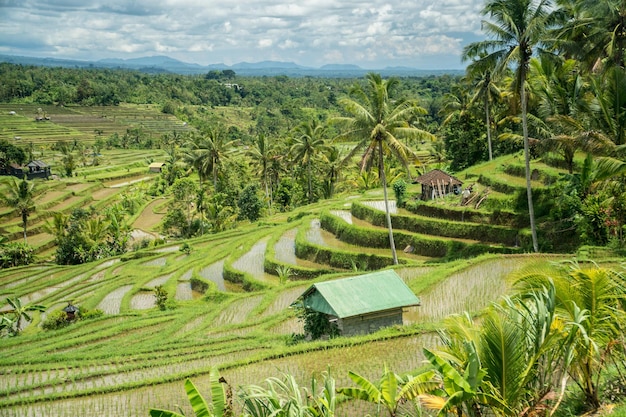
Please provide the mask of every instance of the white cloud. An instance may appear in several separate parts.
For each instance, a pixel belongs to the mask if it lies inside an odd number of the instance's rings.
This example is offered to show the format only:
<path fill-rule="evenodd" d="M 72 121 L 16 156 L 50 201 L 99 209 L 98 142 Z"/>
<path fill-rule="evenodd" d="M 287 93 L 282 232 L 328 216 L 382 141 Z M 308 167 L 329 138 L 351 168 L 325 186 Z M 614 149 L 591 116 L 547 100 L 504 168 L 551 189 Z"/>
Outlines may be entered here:
<path fill-rule="evenodd" d="M 126 58 L 159 54 L 175 54 L 178 59 L 205 64 L 221 62 L 260 61 L 268 58 L 317 66 L 329 63 L 353 63 L 368 68 L 381 68 L 387 65 L 407 65 L 419 67 L 422 63 L 431 65 L 435 56 L 460 68 L 458 56 L 467 38 L 474 39 L 480 28 L 482 0 L 372 0 L 367 3 L 355 0 L 302 0 L 296 3 L 285 0 L 239 0 L 235 4 L 214 0 L 169 0 L 158 2 L 151 0 L 52 0 L 25 0 L 21 2 L 5 0 L 0 11 L 0 51 L 17 55 L 41 55 L 63 58 L 96 59 L 111 57 Z"/>

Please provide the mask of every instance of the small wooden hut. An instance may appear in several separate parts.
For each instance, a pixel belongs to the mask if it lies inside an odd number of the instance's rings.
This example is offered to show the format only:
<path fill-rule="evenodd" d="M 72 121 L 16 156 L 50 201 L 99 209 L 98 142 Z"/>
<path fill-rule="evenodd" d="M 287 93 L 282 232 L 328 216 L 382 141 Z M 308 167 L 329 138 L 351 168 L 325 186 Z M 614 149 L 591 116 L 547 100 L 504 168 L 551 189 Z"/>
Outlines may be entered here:
<path fill-rule="evenodd" d="M 298 299 L 304 308 L 324 314 L 329 321 L 337 326 L 339 334 L 347 336 L 351 335 L 372 333 L 384 327 L 395 325 L 402 325 L 404 321 L 404 314 L 408 307 L 417 306 L 421 303 L 418 298 L 406 285 L 394 270 L 384 270 L 368 274 L 347 278 L 317 283 L 308 288 Z"/>
<path fill-rule="evenodd" d="M 149 172 L 159 173 L 162 172 L 163 167 L 167 164 L 163 162 L 154 162 L 149 165 Z"/>
<path fill-rule="evenodd" d="M 39 178 L 43 178 L 47 179 L 50 175 L 50 166 L 44 162 L 40 160 L 33 160 L 27 164 L 28 171 L 27 175 L 28 179 Z"/>
<path fill-rule="evenodd" d="M 415 179 L 415 183 L 421 184 L 422 187 L 421 200 L 429 200 L 437 198 L 440 198 L 452 193 L 458 195 L 461 191 L 463 182 L 459 180 L 455 177 L 439 169 L 435 169 L 422 175 Z"/>

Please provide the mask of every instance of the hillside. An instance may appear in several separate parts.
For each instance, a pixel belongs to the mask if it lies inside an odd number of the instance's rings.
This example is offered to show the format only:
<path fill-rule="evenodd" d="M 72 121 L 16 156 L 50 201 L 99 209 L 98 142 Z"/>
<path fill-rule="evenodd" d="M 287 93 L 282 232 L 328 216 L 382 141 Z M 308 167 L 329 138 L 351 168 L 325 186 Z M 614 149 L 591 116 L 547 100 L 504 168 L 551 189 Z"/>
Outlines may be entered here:
<path fill-rule="evenodd" d="M 517 199 L 524 191 L 520 154 L 506 155 L 455 174 L 466 186 L 473 185 L 472 203 L 462 206 L 459 194 L 426 202 L 419 201 L 420 185 L 407 184 L 406 207 L 398 207 L 391 201 L 392 220 L 400 264 L 393 267 L 384 217 L 382 189 L 348 189 L 332 197 L 282 213 L 273 211 L 256 222 L 240 221 L 235 229 L 188 239 L 159 239 L 171 194 L 150 197 L 146 190 L 162 179 L 161 174 L 148 172 L 149 162 L 165 160 L 170 154 L 161 149 L 100 149 L 97 155 L 91 151 L 100 136 L 123 135 L 139 127 L 155 137 L 193 129 L 150 106 L 84 107 L 46 107 L 50 120 L 36 123 L 30 118 L 39 110 L 31 105 L 2 105 L 3 135 L 12 141 L 30 141 L 34 152 L 60 172 L 64 156 L 55 146 L 59 139 L 83 145 L 85 160 L 76 167 L 74 175 L 37 182 L 36 210 L 29 218 L 26 237 L 43 262 L 23 267 L 0 270 L 0 299 L 20 299 L 24 305 L 44 305 L 43 313 L 34 313 L 32 322 L 24 324 L 20 337 L 1 339 L 0 378 L 0 408 L 5 416 L 145 415 L 150 407 L 170 408 L 187 403 L 182 387 L 184 379 L 190 376 L 203 392 L 209 392 L 209 370 L 215 366 L 232 386 L 259 384 L 266 378 L 288 372 L 304 387 L 312 375 L 331 370 L 339 385 L 349 384 L 348 371 L 377 379 L 386 365 L 400 373 L 415 372 L 424 364 L 423 347 L 436 347 L 440 342 L 436 333 L 445 317 L 466 311 L 477 314 L 510 290 L 512 273 L 555 261 L 568 261 L 573 257 L 564 241 L 536 256 L 523 253 L 529 246 L 528 220 Z M 392 266 L 423 303 L 410 312 L 408 325 L 379 331 L 371 335 L 296 344 L 303 328 L 290 305 L 314 282 L 348 276 Z M 127 254 L 80 265 L 62 266 L 51 264 L 55 252 L 54 237 L 47 226 L 57 213 L 67 215 L 77 208 L 99 211 L 140 194 L 134 213 L 127 219 L 134 236 Z M 70 303 L 88 311 L 102 311 L 93 317 L 56 330 L 44 330 L 41 325 Z M 20 216 L 13 207 L 0 208 L 0 232 L 14 242 L 22 241 Z M 565 171 L 535 160 L 534 189 L 539 193 Z M 242 126 L 249 122 L 245 109 L 215 109 L 225 119 L 237 117 Z M 375 411 L 366 405 L 350 403 L 348 415 L 364 415 Z M 165 289 L 169 299 L 163 311 L 156 306 L 155 288 Z M 8 188 L 7 177 L 0 178 L 3 193 Z"/>

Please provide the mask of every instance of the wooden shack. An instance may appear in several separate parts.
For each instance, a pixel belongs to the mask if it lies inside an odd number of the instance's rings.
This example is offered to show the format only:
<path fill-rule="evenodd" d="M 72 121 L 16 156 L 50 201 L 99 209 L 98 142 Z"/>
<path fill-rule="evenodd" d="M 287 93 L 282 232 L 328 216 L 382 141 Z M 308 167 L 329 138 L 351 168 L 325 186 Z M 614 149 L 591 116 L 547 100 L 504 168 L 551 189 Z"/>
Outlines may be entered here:
<path fill-rule="evenodd" d="M 446 195 L 453 194 L 457 195 L 461 193 L 462 186 L 463 182 L 459 180 L 455 177 L 439 169 L 435 169 L 418 177 L 414 181 L 422 186 L 421 200 L 428 200 L 445 197 Z"/>
<path fill-rule="evenodd" d="M 394 270 L 384 270 L 368 274 L 347 278 L 317 283 L 308 288 L 298 299 L 303 308 L 324 314 L 329 321 L 337 326 L 339 334 L 347 336 L 372 333 L 384 327 L 404 324 L 404 312 L 410 307 L 419 305 L 420 301 L 397 274 Z"/>
<path fill-rule="evenodd" d="M 159 173 L 162 172 L 163 167 L 167 164 L 163 162 L 154 162 L 149 165 L 149 172 Z"/>

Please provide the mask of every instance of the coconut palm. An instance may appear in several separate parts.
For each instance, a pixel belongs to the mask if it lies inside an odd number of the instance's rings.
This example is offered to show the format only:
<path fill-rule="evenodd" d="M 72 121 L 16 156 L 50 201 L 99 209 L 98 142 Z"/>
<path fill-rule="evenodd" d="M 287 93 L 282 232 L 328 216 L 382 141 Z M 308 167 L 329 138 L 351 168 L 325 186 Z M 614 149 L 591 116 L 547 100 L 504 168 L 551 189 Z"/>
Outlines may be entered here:
<path fill-rule="evenodd" d="M 606 70 L 612 67 L 624 68 L 626 61 L 626 4 L 621 0 L 558 0 L 559 10 L 559 16 L 563 23 L 556 32 L 558 47 L 570 56 L 576 57 L 590 70 Z"/>
<path fill-rule="evenodd" d="M 581 267 L 575 263 L 567 267 L 558 267 L 552 266 L 539 270 L 522 274 L 517 279 L 517 285 L 525 291 L 551 285 L 555 287 L 555 301 L 563 322 L 572 323 L 567 342 L 569 361 L 567 370 L 584 395 L 587 406 L 593 410 L 600 407 L 599 390 L 599 378 L 607 368 L 603 365 L 615 354 L 612 348 L 616 343 L 621 343 L 624 322 L 626 315 L 624 308 L 626 304 L 626 291 L 623 286 L 624 276 L 614 270 L 596 266 Z"/>
<path fill-rule="evenodd" d="M 30 215 L 35 209 L 34 197 L 35 195 L 35 186 L 34 182 L 28 181 L 25 176 L 21 181 L 19 181 L 12 177 L 5 196 L 0 197 L 3 204 L 10 207 L 14 207 L 20 215 L 22 220 L 24 242 L 27 242 L 27 222 Z"/>
<path fill-rule="evenodd" d="M 465 47 L 463 54 L 464 58 L 474 60 L 489 68 L 494 68 L 497 73 L 506 71 L 512 64 L 516 64 L 515 72 L 517 89 L 521 106 L 522 126 L 524 145 L 527 197 L 533 248 L 536 253 L 539 249 L 538 245 L 532 196 L 527 106 L 526 82 L 529 69 L 530 60 L 534 53 L 536 48 L 542 45 L 551 21 L 550 12 L 551 4 L 550 0 L 495 0 L 487 2 L 482 11 L 483 15 L 488 16 L 490 20 L 483 20 L 482 24 L 484 29 L 493 39 L 473 43 Z"/>
<path fill-rule="evenodd" d="M 548 282 L 548 287 L 528 291 L 517 297 L 507 297 L 502 304 L 492 306 L 477 323 L 468 314 L 448 317 L 444 325 L 445 330 L 441 333 L 444 347 L 438 352 L 425 351 L 426 356 L 440 376 L 444 389 L 437 395 L 424 395 L 419 399 L 430 408 L 445 411 L 456 411 L 458 415 L 482 416 L 484 408 L 488 408 L 496 415 L 533 415 L 533 410 L 540 410 L 546 406 L 546 401 L 558 388 L 562 397 L 567 379 L 566 371 L 569 357 L 563 351 L 563 335 L 569 335 L 556 315 L 556 290 Z M 560 381 L 560 388 L 554 385 Z"/>
<path fill-rule="evenodd" d="M 477 66 L 469 65 L 467 69 L 468 73 L 475 78 L 474 86 L 476 90 L 469 104 L 473 104 L 482 99 L 485 112 L 485 121 L 487 132 L 488 149 L 489 155 L 489 161 L 493 160 L 493 155 L 491 133 L 491 117 L 490 104 L 495 101 L 501 98 L 502 94 L 494 79 L 492 71 L 490 68 L 484 69 Z"/>
<path fill-rule="evenodd" d="M 313 203 L 312 176 L 312 164 L 315 159 L 319 157 L 324 158 L 324 153 L 329 151 L 328 145 L 325 142 L 326 130 L 326 126 L 315 119 L 311 119 L 301 123 L 296 129 L 296 135 L 293 139 L 293 143 L 290 149 L 290 153 L 294 160 L 305 166 L 306 170 L 308 190 L 308 199 L 309 203 Z"/>
<path fill-rule="evenodd" d="M 197 170 L 201 181 L 211 175 L 214 187 L 217 187 L 217 181 L 220 170 L 226 161 L 233 153 L 235 149 L 235 141 L 228 139 L 226 130 L 220 124 L 206 128 L 202 135 L 194 135 L 186 142 L 187 148 L 184 154 L 184 159 L 193 167 Z"/>
<path fill-rule="evenodd" d="M 418 106 L 414 101 L 404 100 L 393 100 L 391 95 L 400 82 L 394 78 L 383 80 L 379 74 L 368 73 L 365 86 L 356 83 L 350 91 L 350 97 L 341 99 L 339 102 L 350 116 L 337 118 L 333 120 L 345 129 L 336 140 L 348 139 L 357 140 L 357 143 L 344 160 L 349 162 L 358 152 L 363 151 L 359 166 L 362 171 L 366 171 L 376 164 L 383 189 L 389 238 L 394 264 L 398 263 L 390 215 L 384 166 L 384 155 L 390 153 L 403 164 L 408 172 L 408 158 L 413 154 L 412 150 L 402 143 L 400 139 L 422 139 L 435 140 L 433 135 L 410 124 L 417 115 L 425 114 L 426 110 Z"/>
<path fill-rule="evenodd" d="M 268 202 L 268 208 L 271 208 L 272 200 L 270 171 L 272 159 L 275 155 L 271 142 L 265 135 L 261 133 L 256 138 L 252 146 L 246 152 L 256 166 L 256 171 L 262 180 L 265 192 L 265 196 Z"/>

